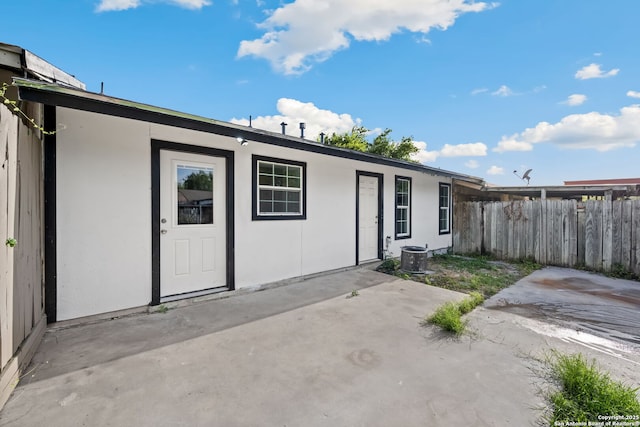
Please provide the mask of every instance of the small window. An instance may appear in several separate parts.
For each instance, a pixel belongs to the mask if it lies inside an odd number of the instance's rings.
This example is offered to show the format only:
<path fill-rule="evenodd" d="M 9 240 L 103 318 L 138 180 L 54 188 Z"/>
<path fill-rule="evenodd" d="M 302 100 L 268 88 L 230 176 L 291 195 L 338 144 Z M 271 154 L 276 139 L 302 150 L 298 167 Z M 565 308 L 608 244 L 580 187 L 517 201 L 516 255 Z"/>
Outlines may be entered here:
<path fill-rule="evenodd" d="M 450 233 L 450 184 L 445 184 L 441 183 L 439 186 L 439 234 L 446 234 Z"/>
<path fill-rule="evenodd" d="M 306 163 L 263 157 L 253 156 L 253 219 L 306 219 L 306 198 Z"/>
<path fill-rule="evenodd" d="M 395 185 L 395 238 L 400 239 L 409 238 L 411 235 L 411 178 L 396 176 Z"/>
<path fill-rule="evenodd" d="M 213 211 L 213 168 L 178 164 L 176 169 L 177 179 L 177 225 L 214 224 Z"/>

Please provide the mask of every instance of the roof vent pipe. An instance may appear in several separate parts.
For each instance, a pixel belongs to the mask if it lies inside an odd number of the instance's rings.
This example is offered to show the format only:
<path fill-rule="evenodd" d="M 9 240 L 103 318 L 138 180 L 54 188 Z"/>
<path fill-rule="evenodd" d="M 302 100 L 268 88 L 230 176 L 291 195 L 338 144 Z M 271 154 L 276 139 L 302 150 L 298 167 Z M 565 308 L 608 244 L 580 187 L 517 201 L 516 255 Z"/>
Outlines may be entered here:
<path fill-rule="evenodd" d="M 325 144 L 325 134 L 326 133 L 322 132 L 318 135 L 320 135 L 320 142 L 321 144 Z"/>
<path fill-rule="evenodd" d="M 304 122 L 300 122 L 299 126 L 301 133 L 300 138 L 304 138 L 304 131 L 306 127 L 306 126 Z"/>
<path fill-rule="evenodd" d="M 287 123 L 283 122 L 280 124 L 282 129 L 282 134 L 285 135 L 286 133 L 286 129 Z"/>

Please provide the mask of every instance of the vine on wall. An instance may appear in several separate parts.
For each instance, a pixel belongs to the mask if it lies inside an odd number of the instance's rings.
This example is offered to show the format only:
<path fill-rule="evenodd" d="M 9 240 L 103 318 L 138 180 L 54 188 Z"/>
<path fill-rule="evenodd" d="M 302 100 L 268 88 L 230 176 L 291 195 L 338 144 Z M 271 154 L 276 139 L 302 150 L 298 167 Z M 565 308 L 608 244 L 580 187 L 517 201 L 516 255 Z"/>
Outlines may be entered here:
<path fill-rule="evenodd" d="M 3 82 L 0 91 L 0 98 L 5 105 L 15 114 L 23 118 L 35 129 L 41 131 L 43 135 L 51 135 L 56 133 L 56 130 L 50 131 L 46 131 L 43 126 L 36 123 L 35 119 L 30 117 L 18 106 L 18 102 L 10 99 L 6 97 L 6 92 L 9 86 L 6 82 Z"/>

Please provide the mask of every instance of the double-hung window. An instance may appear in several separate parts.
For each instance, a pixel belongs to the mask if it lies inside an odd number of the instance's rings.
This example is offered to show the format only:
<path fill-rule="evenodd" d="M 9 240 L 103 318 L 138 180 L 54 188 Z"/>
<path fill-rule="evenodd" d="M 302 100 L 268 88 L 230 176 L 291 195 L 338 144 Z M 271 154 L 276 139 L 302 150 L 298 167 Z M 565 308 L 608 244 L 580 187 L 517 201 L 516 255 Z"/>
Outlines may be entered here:
<path fill-rule="evenodd" d="M 411 178 L 407 177 L 396 176 L 395 181 L 395 238 L 398 239 L 411 238 Z"/>
<path fill-rule="evenodd" d="M 440 183 L 439 186 L 439 234 L 446 234 L 450 233 L 450 205 L 451 201 L 450 192 L 451 186 L 450 184 Z"/>
<path fill-rule="evenodd" d="M 306 163 L 258 156 L 253 156 L 253 220 L 268 219 L 306 219 Z"/>

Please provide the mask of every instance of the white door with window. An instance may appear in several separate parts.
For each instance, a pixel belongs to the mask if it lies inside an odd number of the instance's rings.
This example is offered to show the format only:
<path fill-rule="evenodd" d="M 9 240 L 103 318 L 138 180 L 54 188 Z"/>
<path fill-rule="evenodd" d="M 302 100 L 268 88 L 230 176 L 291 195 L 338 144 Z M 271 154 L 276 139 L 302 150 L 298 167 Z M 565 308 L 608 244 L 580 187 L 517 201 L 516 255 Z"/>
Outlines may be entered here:
<path fill-rule="evenodd" d="M 202 291 L 214 288 L 226 286 L 226 276 L 225 159 L 211 156 L 180 152 L 160 150 L 160 296 L 165 297 Z"/>
<path fill-rule="evenodd" d="M 379 236 L 378 217 L 378 178 L 373 176 L 360 175 L 358 186 L 359 190 L 358 199 L 358 231 L 358 262 L 360 262 L 379 258 L 378 249 Z"/>

